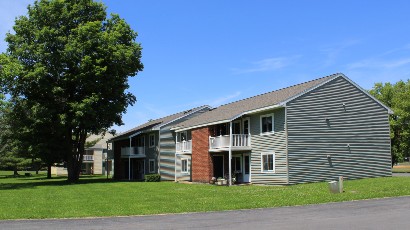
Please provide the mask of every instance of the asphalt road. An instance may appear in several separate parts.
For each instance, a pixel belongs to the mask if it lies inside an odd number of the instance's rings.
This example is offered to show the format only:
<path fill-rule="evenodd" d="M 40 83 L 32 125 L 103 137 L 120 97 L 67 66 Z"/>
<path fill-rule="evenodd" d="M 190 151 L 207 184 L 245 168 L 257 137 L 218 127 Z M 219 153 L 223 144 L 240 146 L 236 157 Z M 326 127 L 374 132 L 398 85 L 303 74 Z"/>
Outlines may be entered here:
<path fill-rule="evenodd" d="M 313 229 L 370 229 L 374 230 L 381 229 L 410 229 L 410 196 L 402 197 L 348 202 L 303 206 L 248 210 L 183 214 L 103 218 L 72 219 L 32 220 L 22 220 L 0 221 L 0 229 L 71 229 L 69 230 L 78 229 L 233 229 L 237 230 L 242 229 L 250 230 L 255 229 L 302 229 L 306 230 Z"/>

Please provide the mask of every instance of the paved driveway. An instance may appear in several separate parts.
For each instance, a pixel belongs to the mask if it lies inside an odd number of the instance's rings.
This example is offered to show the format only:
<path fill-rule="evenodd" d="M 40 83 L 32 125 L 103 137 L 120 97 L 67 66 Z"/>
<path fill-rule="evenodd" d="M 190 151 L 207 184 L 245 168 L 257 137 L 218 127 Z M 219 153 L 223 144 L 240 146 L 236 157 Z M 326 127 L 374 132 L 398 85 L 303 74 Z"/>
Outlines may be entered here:
<path fill-rule="evenodd" d="M 395 177 L 410 177 L 410 173 L 392 173 L 392 176 Z"/>
<path fill-rule="evenodd" d="M 410 229 L 410 197 L 404 197 L 336 203 L 293 207 L 217 212 L 168 215 L 124 217 L 81 219 L 32 220 L 0 221 L 0 229 L 116 229 L 236 229 L 234 230 L 243 229 L 249 230 L 264 229 L 343 229 Z"/>

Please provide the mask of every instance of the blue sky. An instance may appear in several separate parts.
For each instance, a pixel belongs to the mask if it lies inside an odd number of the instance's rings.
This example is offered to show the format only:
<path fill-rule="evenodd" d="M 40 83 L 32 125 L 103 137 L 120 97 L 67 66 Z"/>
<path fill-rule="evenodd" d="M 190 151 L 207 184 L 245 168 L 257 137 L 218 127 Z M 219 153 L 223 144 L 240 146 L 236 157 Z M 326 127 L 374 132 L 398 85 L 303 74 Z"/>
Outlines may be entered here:
<path fill-rule="evenodd" d="M 149 120 L 157 118 L 205 104 L 216 106 L 339 72 L 343 73 L 364 88 L 369 89 L 377 82 L 393 82 L 410 79 L 410 1 L 316 1 L 268 1 L 218 0 L 196 1 L 181 0 L 167 1 L 103 0 L 109 13 L 116 13 L 126 20 L 139 35 L 137 41 L 142 43 L 144 71 L 129 80 L 130 90 L 137 98 L 138 102 L 123 116 L 124 126 L 116 127 L 117 131 L 125 131 Z M 5 33 L 11 30 L 16 16 L 25 14 L 27 5 L 34 1 L 24 0 L 0 0 L 0 52 L 5 52 L 7 45 L 4 41 Z"/>

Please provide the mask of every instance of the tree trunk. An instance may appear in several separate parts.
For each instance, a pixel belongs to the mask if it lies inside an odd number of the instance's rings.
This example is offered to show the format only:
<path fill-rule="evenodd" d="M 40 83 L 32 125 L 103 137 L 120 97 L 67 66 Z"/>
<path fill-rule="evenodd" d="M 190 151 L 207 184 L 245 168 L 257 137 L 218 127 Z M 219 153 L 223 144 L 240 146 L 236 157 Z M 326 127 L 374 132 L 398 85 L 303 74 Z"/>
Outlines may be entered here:
<path fill-rule="evenodd" d="M 50 164 L 48 164 L 47 167 L 47 179 L 51 179 L 52 178 L 51 173 L 51 169 L 52 165 Z"/>
<path fill-rule="evenodd" d="M 15 166 L 14 169 L 14 173 L 13 174 L 15 177 L 19 175 L 17 170 L 17 166 Z"/>
<path fill-rule="evenodd" d="M 79 179 L 81 171 L 81 166 L 82 162 L 81 161 L 81 157 L 77 155 L 73 155 L 68 162 L 67 166 L 68 176 L 68 181 L 71 182 L 77 182 Z"/>

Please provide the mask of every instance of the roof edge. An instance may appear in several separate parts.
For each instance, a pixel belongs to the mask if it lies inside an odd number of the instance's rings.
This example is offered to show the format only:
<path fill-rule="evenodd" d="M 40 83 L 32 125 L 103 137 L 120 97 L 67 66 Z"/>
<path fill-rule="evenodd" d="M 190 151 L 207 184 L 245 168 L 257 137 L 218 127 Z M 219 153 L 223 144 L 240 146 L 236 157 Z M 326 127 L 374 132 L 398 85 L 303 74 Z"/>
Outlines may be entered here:
<path fill-rule="evenodd" d="M 228 122 L 233 121 L 228 119 L 229 120 L 224 120 L 208 123 L 206 123 L 194 126 L 186 127 L 174 127 L 170 129 L 173 130 L 176 132 L 180 132 L 192 129 L 199 128 L 206 126 L 219 124 Z"/>
<path fill-rule="evenodd" d="M 343 74 L 340 74 L 340 76 L 344 78 L 353 85 L 355 86 L 364 93 L 372 99 L 378 103 L 388 111 L 388 114 L 394 114 L 394 111 L 383 103 L 373 96 L 366 90 L 361 87 L 349 78 Z"/>
<path fill-rule="evenodd" d="M 195 113 L 201 110 L 206 108 L 211 109 L 212 107 L 208 105 L 206 105 L 199 107 L 195 108 L 195 111 L 193 108 L 192 111 L 188 113 L 183 115 L 183 116 L 177 118 L 166 123 L 155 126 L 153 129 L 160 129 L 160 128 L 169 124 L 183 118 Z"/>

